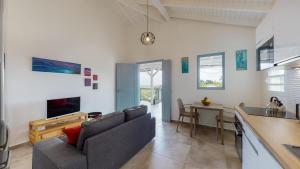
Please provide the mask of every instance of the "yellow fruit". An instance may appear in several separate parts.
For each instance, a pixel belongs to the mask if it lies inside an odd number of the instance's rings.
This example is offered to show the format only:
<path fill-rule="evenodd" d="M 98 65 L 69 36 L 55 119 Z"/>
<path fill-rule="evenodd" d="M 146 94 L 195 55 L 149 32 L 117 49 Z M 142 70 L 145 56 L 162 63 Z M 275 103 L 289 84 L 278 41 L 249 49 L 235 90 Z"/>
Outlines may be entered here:
<path fill-rule="evenodd" d="M 202 104 L 207 106 L 211 104 L 211 100 L 210 102 L 206 96 L 201 102 L 202 102 Z"/>

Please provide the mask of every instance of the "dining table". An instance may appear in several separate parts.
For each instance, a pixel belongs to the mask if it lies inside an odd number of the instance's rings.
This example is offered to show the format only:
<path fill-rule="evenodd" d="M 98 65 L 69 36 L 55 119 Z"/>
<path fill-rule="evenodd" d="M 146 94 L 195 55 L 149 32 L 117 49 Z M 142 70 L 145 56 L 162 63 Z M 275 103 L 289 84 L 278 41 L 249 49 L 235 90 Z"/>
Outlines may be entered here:
<path fill-rule="evenodd" d="M 221 126 L 221 142 L 224 146 L 224 121 L 223 116 L 224 110 L 224 106 L 221 104 L 212 103 L 208 105 L 205 105 L 200 102 L 196 102 L 194 103 L 190 105 L 189 105 L 192 112 L 194 112 L 198 114 L 202 110 L 211 110 L 207 112 L 213 111 L 217 111 L 219 114 Z M 198 115 L 197 117 L 199 117 Z M 197 121 L 199 121 L 198 119 Z M 199 125 L 198 123 L 197 125 Z"/>

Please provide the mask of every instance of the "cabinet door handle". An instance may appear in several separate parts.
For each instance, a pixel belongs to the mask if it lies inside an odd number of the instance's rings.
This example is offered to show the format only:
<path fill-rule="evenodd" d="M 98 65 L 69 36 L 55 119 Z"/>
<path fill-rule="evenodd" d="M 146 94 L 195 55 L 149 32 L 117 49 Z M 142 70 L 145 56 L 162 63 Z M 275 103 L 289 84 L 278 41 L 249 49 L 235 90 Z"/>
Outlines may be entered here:
<path fill-rule="evenodd" d="M 257 155 L 259 155 L 259 154 L 257 150 L 253 144 L 244 132 L 244 135 L 242 136 L 246 136 L 245 137 L 250 144 L 250 145 Z"/>

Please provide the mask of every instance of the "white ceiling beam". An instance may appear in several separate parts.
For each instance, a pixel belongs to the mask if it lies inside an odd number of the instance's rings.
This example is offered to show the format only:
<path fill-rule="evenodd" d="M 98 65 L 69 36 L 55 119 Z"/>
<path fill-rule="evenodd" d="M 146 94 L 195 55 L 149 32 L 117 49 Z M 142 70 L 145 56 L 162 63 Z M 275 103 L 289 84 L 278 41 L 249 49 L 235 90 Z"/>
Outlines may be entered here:
<path fill-rule="evenodd" d="M 143 15 L 142 15 L 139 13 L 133 10 L 132 9 L 125 6 L 120 3 L 118 3 L 119 5 L 123 7 L 124 15 L 128 17 L 127 18 L 132 20 L 133 21 L 133 25 L 134 24 L 146 21 L 146 17 Z"/>
<path fill-rule="evenodd" d="M 227 18 L 220 16 L 205 16 L 193 15 L 189 14 L 187 15 L 183 14 L 179 14 L 173 13 L 174 14 L 170 14 L 170 17 L 174 19 L 192 20 L 197 21 L 207 22 L 223 24 L 233 25 L 251 27 L 256 27 L 260 22 L 260 20 L 252 19 L 240 19 L 230 18 L 232 17 Z"/>
<path fill-rule="evenodd" d="M 135 24 L 135 22 L 131 15 L 129 13 L 125 6 L 124 7 L 121 3 L 117 3 L 120 10 L 123 15 L 125 15 L 125 17 L 129 20 L 131 24 Z"/>
<path fill-rule="evenodd" d="M 153 6 L 158 9 L 158 10 L 167 22 L 168 20 L 169 22 L 170 17 L 169 19 L 169 15 L 165 7 L 163 6 L 162 5 L 160 0 L 150 0 Z"/>
<path fill-rule="evenodd" d="M 161 0 L 161 5 L 168 7 L 179 7 L 196 8 L 217 9 L 230 10 L 235 11 L 256 12 L 261 13 L 265 13 L 269 12 L 272 8 L 274 4 L 274 1 L 251 1 L 239 0 L 241 1 L 235 0 L 236 1 L 228 0 Z"/>
<path fill-rule="evenodd" d="M 118 2 L 131 9 L 143 15 L 147 15 L 147 13 L 145 9 L 146 8 L 144 8 L 138 4 L 133 0 L 118 0 Z M 156 21 L 160 23 L 164 22 L 163 18 L 162 18 L 159 13 L 158 15 L 156 12 L 151 12 L 153 11 L 149 10 L 149 18 Z"/>

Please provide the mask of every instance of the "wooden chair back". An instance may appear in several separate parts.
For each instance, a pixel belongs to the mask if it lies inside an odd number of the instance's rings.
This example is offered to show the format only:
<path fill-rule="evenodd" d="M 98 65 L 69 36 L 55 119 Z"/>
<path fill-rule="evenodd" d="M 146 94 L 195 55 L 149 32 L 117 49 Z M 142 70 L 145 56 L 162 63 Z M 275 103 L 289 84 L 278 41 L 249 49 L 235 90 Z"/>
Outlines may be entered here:
<path fill-rule="evenodd" d="M 179 98 L 178 97 L 177 102 L 179 108 L 179 112 L 180 114 L 184 114 L 185 112 L 185 110 L 183 102 L 181 98 Z"/>

